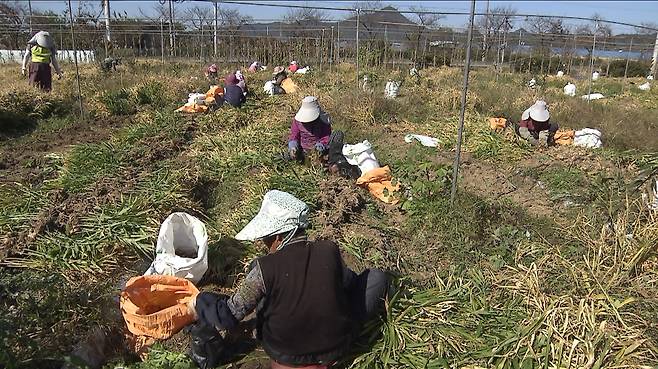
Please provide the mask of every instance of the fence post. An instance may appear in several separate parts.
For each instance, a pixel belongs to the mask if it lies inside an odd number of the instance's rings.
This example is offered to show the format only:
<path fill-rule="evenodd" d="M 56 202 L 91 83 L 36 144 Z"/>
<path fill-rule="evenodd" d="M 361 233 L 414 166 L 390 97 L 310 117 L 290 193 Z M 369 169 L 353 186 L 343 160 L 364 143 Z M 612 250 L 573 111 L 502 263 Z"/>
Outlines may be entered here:
<path fill-rule="evenodd" d="M 461 99 L 460 119 L 459 123 L 457 140 L 456 145 L 456 152 L 455 159 L 453 167 L 451 194 L 451 205 L 454 205 L 457 186 L 457 181 L 459 169 L 461 153 L 461 148 L 464 125 L 464 120 L 466 105 L 471 58 L 471 47 L 475 9 L 475 0 L 471 0 L 471 10 L 469 22 L 468 36 L 466 50 L 466 58 L 464 70 L 463 85 Z"/>
<path fill-rule="evenodd" d="M 161 60 L 164 65 L 164 25 L 163 27 L 164 19 L 162 18 L 160 18 L 160 25 L 161 47 Z"/>
<path fill-rule="evenodd" d="M 83 104 L 81 94 L 80 76 L 79 71 L 77 51 L 75 43 L 74 23 L 71 2 L 71 0 L 68 0 L 68 4 L 70 20 L 71 30 L 71 36 L 74 59 L 76 71 L 76 80 L 80 112 L 81 118 L 84 114 L 83 109 Z"/>
<path fill-rule="evenodd" d="M 218 5 L 217 0 L 215 0 L 214 3 L 214 17 L 213 38 L 213 56 L 216 61 L 217 58 L 217 47 L 218 39 L 217 41 L 218 33 Z M 268 31 L 268 35 L 269 37 L 269 33 Z"/>
<path fill-rule="evenodd" d="M 656 35 L 656 39 L 653 52 L 652 59 L 652 66 L 651 73 L 654 79 L 658 78 L 658 32 Z"/>

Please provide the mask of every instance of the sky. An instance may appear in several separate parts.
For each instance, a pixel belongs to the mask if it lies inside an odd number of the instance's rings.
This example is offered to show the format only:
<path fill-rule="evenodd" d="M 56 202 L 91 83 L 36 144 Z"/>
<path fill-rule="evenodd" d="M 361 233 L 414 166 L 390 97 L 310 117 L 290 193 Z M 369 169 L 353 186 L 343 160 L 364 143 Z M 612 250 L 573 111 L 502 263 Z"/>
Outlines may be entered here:
<path fill-rule="evenodd" d="M 637 24 L 644 22 L 655 22 L 658 14 L 658 1 L 502 1 L 490 0 L 488 5 L 491 9 L 502 6 L 509 6 L 515 9 L 520 14 L 564 15 L 589 17 L 596 13 L 606 19 Z M 470 11 L 470 1 L 381 1 L 385 5 L 391 5 L 399 9 L 407 9 L 413 6 L 421 6 L 429 10 L 466 12 Z M 139 16 L 141 10 L 147 14 L 152 14 L 153 7 L 158 5 L 158 0 L 129 1 L 125 0 L 110 0 L 113 11 Z M 277 19 L 286 14 L 287 8 L 264 7 L 241 5 L 226 5 L 221 6 L 232 8 L 237 8 L 244 14 L 252 17 L 256 20 L 268 20 Z M 259 3 L 313 5 L 333 7 L 349 7 L 355 2 L 351 1 L 286 1 L 252 0 Z M 52 10 L 60 12 L 67 8 L 67 0 L 32 0 L 33 8 L 41 10 Z M 467 16 L 448 16 L 441 20 L 441 24 L 450 27 L 464 27 L 468 22 Z M 194 6 L 213 6 L 209 3 L 204 3 L 197 0 L 186 0 L 176 6 L 176 13 L 181 14 L 184 9 Z M 613 26 L 615 33 L 634 32 L 629 27 Z M 477 11 L 485 11 L 487 0 L 477 0 Z M 94 7 L 100 9 L 101 0 L 86 0 Z M 338 19 L 344 17 L 344 13 L 336 12 L 329 15 L 333 18 Z M 72 0 L 72 6 L 76 10 L 78 1 Z M 518 25 L 522 25 L 522 19 Z"/>

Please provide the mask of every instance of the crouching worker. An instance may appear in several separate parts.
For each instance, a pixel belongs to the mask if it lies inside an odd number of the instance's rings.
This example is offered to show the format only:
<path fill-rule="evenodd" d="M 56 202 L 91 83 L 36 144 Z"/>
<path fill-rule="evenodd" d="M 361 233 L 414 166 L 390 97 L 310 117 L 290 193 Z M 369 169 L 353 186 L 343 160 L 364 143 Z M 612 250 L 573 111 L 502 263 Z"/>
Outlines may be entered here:
<path fill-rule="evenodd" d="M 550 122 L 550 114 L 545 101 L 539 100 L 529 108 L 523 112 L 521 120 L 516 128 L 516 133 L 521 137 L 527 140 L 530 144 L 548 146 L 554 144 L 554 139 L 555 133 L 558 129 L 558 124 Z"/>
<path fill-rule="evenodd" d="M 217 330 L 229 330 L 252 311 L 257 310 L 257 336 L 272 362 L 272 368 L 327 368 L 347 354 L 363 323 L 375 316 L 382 308 L 389 284 L 387 275 L 379 270 L 367 270 L 358 275 L 346 267 L 341 257 L 338 245 L 330 241 L 310 241 L 304 232 L 308 225 L 309 206 L 289 193 L 273 190 L 265 194 L 259 213 L 236 235 L 236 239 L 248 241 L 262 240 L 269 250 L 269 254 L 259 258 L 253 263 L 251 270 L 232 296 L 227 297 L 205 292 L 199 294 L 190 304 L 190 308 L 197 316 L 197 325 L 213 326 Z"/>
<path fill-rule="evenodd" d="M 22 64 L 22 74 L 25 76 L 29 61 L 29 81 L 31 85 L 39 87 L 42 91 L 50 92 L 52 88 L 52 73 L 50 65 L 51 63 L 60 79 L 63 74 L 58 64 L 56 56 L 56 50 L 54 41 L 51 35 L 47 32 L 43 31 L 39 31 L 28 41 L 26 50 Z"/>
<path fill-rule="evenodd" d="M 307 96 L 302 101 L 301 107 L 296 114 L 292 122 L 290 132 L 288 144 L 288 151 L 290 159 L 303 161 L 306 156 L 312 152 L 316 152 L 321 157 L 327 154 L 329 146 L 329 142 L 332 131 L 329 115 L 321 109 L 320 105 L 316 97 L 312 96 Z"/>
<path fill-rule="evenodd" d="M 246 97 L 244 93 L 242 88 L 238 85 L 239 83 L 238 79 L 234 73 L 229 73 L 225 78 L 224 97 L 224 101 L 234 107 L 239 107 L 246 101 Z"/>

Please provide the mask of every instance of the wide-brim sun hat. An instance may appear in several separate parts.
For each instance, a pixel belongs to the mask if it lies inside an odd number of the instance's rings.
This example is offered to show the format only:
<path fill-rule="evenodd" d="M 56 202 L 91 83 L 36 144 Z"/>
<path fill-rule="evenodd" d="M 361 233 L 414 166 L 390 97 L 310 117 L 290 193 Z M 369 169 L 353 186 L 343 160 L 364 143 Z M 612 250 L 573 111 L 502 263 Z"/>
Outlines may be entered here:
<path fill-rule="evenodd" d="M 317 119 L 320 115 L 321 111 L 319 103 L 316 96 L 306 96 L 302 101 L 302 106 L 298 111 L 295 116 L 295 120 L 302 123 L 306 123 L 311 122 Z"/>
<path fill-rule="evenodd" d="M 37 44 L 42 47 L 47 48 L 53 48 L 54 46 L 54 41 L 52 37 L 49 33 L 49 32 L 44 31 L 40 31 L 35 35 Z"/>
<path fill-rule="evenodd" d="M 529 118 L 533 119 L 535 121 L 540 122 L 544 122 L 550 120 L 550 114 L 545 101 L 539 100 L 528 109 L 522 114 L 522 119 L 525 120 Z"/>
<path fill-rule="evenodd" d="M 289 193 L 277 190 L 272 190 L 265 193 L 259 212 L 234 238 L 241 241 L 255 241 L 270 236 L 307 228 L 310 209 L 307 204 L 297 198 Z"/>
<path fill-rule="evenodd" d="M 229 73 L 225 78 L 224 80 L 226 85 L 235 85 L 238 83 L 238 79 L 234 73 Z"/>
<path fill-rule="evenodd" d="M 279 66 L 275 67 L 272 74 L 275 75 L 276 75 L 285 71 L 285 68 L 282 66 Z"/>
<path fill-rule="evenodd" d="M 297 61 L 293 60 L 294 61 L 291 61 L 292 66 L 293 65 L 297 65 L 298 64 Z"/>

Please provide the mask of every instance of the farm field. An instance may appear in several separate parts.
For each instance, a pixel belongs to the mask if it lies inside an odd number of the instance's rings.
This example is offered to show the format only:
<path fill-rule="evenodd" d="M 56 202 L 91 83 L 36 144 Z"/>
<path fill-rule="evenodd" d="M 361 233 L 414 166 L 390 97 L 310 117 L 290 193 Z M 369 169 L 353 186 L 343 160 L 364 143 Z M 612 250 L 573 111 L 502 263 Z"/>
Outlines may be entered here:
<path fill-rule="evenodd" d="M 118 73 L 105 74 L 92 65 L 81 68 L 84 115 L 79 117 L 74 73 L 54 82 L 51 95 L 28 88 L 14 65 L 0 65 L 0 368 L 60 368 L 65 362 L 75 368 L 74 350 L 89 344 L 101 350 L 105 368 L 195 368 L 185 354 L 188 341 L 185 331 L 154 345 L 141 361 L 127 335 L 118 305 L 118 293 L 129 278 L 143 273 L 150 264 L 160 223 L 173 211 L 185 211 L 202 219 L 209 231 L 209 269 L 198 288 L 229 294 L 244 275 L 249 262 L 266 251 L 264 245 L 240 243 L 232 238 L 257 212 L 264 193 L 271 188 L 290 192 L 312 206 L 310 237 L 336 240 L 348 265 L 356 270 L 377 266 L 396 276 L 395 293 L 387 302 L 387 316 L 367 326 L 352 354 L 338 368 L 544 367 L 559 368 L 652 368 L 658 364 L 658 213 L 649 211 L 643 199 L 650 176 L 658 174 L 658 90 L 639 91 L 643 79 L 600 78 L 591 89 L 607 97 L 590 103 L 562 93 L 566 81 L 575 81 L 579 96 L 588 92 L 586 78 L 546 77 L 479 70 L 471 72 L 457 201 L 450 205 L 450 181 L 459 117 L 462 70 L 448 67 L 423 69 L 418 83 L 404 72 L 366 69 L 376 87 L 371 94 L 356 88 L 354 66 L 343 64 L 296 78 L 299 94 L 268 96 L 260 88 L 271 75 L 268 71 L 246 75 L 248 85 L 255 93 L 241 109 L 223 108 L 207 114 L 187 115 L 173 112 L 193 92 L 205 92 L 209 86 L 197 64 L 142 62 L 122 64 Z M 345 131 L 347 144 L 369 139 L 381 164 L 389 166 L 402 188 L 399 205 L 385 205 L 348 180 L 329 175 L 319 164 L 297 164 L 282 160 L 291 120 L 305 95 L 316 95 L 338 129 Z M 540 97 L 548 101 L 553 119 L 565 128 L 595 127 L 603 132 L 604 148 L 594 150 L 565 146 L 539 149 L 518 140 L 512 131 L 491 132 L 486 118 L 499 116 L 518 120 L 522 112 Z M 266 368 L 266 355 L 252 339 L 248 322 L 236 333 L 234 358 L 225 368 Z M 398 99 L 384 99 L 382 86 L 389 78 L 404 79 Z M 439 148 L 429 148 L 403 140 L 409 132 L 438 138 Z M 538 78 L 539 89 L 525 87 L 531 77 Z"/>

